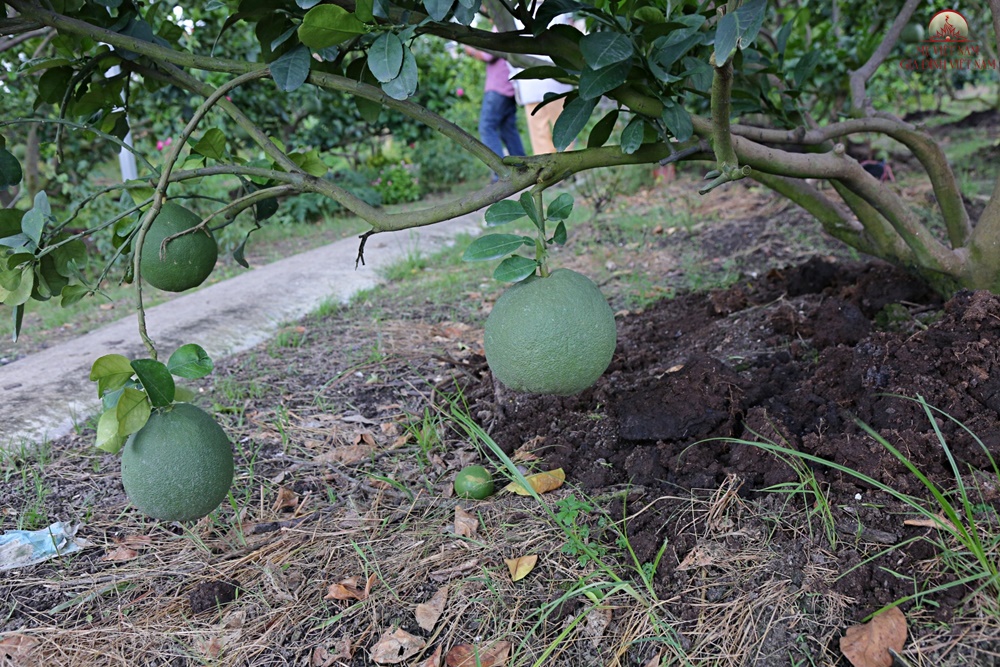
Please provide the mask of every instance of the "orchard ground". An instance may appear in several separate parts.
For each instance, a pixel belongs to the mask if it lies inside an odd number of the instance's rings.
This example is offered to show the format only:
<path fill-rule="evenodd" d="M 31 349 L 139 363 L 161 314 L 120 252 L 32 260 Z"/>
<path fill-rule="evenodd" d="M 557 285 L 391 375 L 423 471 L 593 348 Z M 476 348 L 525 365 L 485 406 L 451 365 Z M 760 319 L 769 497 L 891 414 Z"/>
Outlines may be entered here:
<path fill-rule="evenodd" d="M 493 382 L 482 355 L 482 322 L 503 287 L 487 279 L 492 267 L 460 262 L 460 250 L 411 258 L 389 270 L 387 284 L 286 327 L 267 343 L 224 361 L 197 387 L 234 440 L 238 476 L 229 502 L 202 522 L 181 526 L 148 521 L 125 503 L 117 459 L 92 450 L 92 428 L 6 461 L 0 492 L 7 527 L 41 528 L 56 520 L 80 521 L 85 550 L 17 572 L 0 582 L 4 605 L 0 652 L 29 665 L 437 665 L 433 654 L 470 643 L 485 655 L 509 641 L 508 665 L 760 665 L 848 665 L 837 644 L 845 629 L 899 599 L 911 633 L 901 654 L 907 665 L 991 665 L 1000 653 L 996 580 L 986 581 L 1000 542 L 998 473 L 968 430 L 910 400 L 920 396 L 978 434 L 994 457 L 1000 447 L 1000 297 L 965 292 L 943 303 L 896 269 L 855 256 L 824 236 L 805 214 L 746 181 L 697 197 L 697 169 L 686 169 L 676 182 L 613 197 L 592 221 L 577 213 L 568 245 L 552 261 L 594 277 L 618 313 L 619 341 L 611 366 L 594 387 L 570 399 L 515 395 Z M 536 499 L 500 492 L 482 502 L 452 498 L 451 480 L 466 465 L 484 464 L 505 484 L 504 457 L 527 472 L 563 468 L 567 484 Z M 945 494 L 967 528 L 981 537 L 981 559 L 914 508 L 942 512 L 926 485 L 855 420 L 868 424 Z M 505 561 L 534 555 L 538 564 L 515 583 Z M 910 165 L 895 164 L 896 187 L 920 188 Z M 595 202 L 607 185 L 597 176 L 576 183 Z M 798 453 L 776 453 L 732 439 L 778 445 Z M 968 516 L 961 511 L 960 486 L 970 498 Z M 834 462 L 840 469 L 809 461 L 810 455 Z M 958 461 L 959 485 L 947 454 Z"/>

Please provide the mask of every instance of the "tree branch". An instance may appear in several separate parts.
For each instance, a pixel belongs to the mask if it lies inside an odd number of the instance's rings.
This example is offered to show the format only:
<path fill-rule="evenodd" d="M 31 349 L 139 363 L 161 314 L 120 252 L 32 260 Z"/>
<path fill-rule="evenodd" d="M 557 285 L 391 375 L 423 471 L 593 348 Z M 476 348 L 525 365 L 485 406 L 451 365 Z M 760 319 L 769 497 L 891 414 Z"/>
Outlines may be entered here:
<path fill-rule="evenodd" d="M 28 40 L 48 34 L 51 30 L 48 28 L 40 28 L 35 30 L 29 31 L 6 39 L 0 40 L 0 52 L 6 51 Z"/>
<path fill-rule="evenodd" d="M 855 115 L 864 116 L 871 114 L 871 102 L 866 93 L 866 83 L 888 56 L 896 43 L 903 29 L 922 0 L 907 0 L 878 47 L 865 64 L 857 70 L 851 72 L 849 76 L 852 104 L 852 111 Z"/>

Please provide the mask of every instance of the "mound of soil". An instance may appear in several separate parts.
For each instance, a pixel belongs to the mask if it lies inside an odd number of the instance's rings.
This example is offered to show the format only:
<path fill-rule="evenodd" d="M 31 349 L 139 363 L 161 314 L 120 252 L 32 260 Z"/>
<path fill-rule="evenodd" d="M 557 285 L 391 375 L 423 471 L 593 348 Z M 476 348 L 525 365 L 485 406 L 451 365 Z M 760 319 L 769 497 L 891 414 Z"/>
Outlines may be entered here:
<path fill-rule="evenodd" d="M 786 461 L 758 447 L 730 440 L 767 441 L 844 466 L 907 495 L 928 498 L 928 490 L 904 463 L 865 431 L 862 422 L 876 431 L 930 479 L 946 490 L 956 486 L 954 473 L 937 434 L 939 430 L 978 501 L 997 509 L 996 475 L 983 445 L 996 457 L 1000 451 L 1000 298 L 984 292 L 962 292 L 943 305 L 908 275 L 886 265 L 814 260 L 726 290 L 684 296 L 620 317 L 618 346 L 610 369 L 594 387 L 575 397 L 561 398 L 513 394 L 487 376 L 471 393 L 473 412 L 506 452 L 528 448 L 594 494 L 617 485 L 631 485 L 634 498 L 673 496 L 677 489 L 716 489 L 736 479 L 743 497 L 779 499 L 783 496 L 764 489 L 797 484 L 802 478 Z M 830 522 L 842 538 L 829 545 L 837 572 L 849 572 L 832 586 L 853 601 L 858 613 L 867 613 L 914 593 L 914 579 L 886 574 L 887 564 L 896 572 L 916 571 L 920 562 L 935 555 L 927 541 L 906 539 L 933 530 L 902 523 L 908 508 L 863 479 L 817 463 L 807 465 L 827 495 Z M 678 565 L 696 545 L 671 538 L 678 511 L 667 501 L 629 521 L 629 537 L 641 561 L 653 563 L 662 548 L 656 579 L 664 591 L 676 588 L 676 579 L 688 576 Z M 821 537 L 774 530 L 772 547 L 790 553 L 784 577 L 801 584 L 803 539 L 819 545 Z M 956 586 L 935 596 L 938 616 L 946 617 L 969 590 Z M 930 422 L 917 396 L 979 434 L 982 446 L 965 428 L 941 413 Z M 868 559 L 860 543 L 897 546 L 890 555 Z"/>

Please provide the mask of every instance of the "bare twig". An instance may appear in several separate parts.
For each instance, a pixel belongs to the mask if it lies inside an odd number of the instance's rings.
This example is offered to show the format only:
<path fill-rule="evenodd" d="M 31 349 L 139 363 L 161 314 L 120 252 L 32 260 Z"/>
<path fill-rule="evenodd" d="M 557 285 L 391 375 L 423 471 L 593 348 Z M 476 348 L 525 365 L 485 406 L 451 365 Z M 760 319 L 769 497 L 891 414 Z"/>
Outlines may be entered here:
<path fill-rule="evenodd" d="M 861 66 L 858 70 L 852 71 L 849 77 L 853 112 L 858 115 L 871 115 L 872 109 L 871 100 L 867 97 L 866 88 L 866 83 L 889 55 L 904 28 L 921 0 L 907 0 L 880 44 L 865 64 Z"/>

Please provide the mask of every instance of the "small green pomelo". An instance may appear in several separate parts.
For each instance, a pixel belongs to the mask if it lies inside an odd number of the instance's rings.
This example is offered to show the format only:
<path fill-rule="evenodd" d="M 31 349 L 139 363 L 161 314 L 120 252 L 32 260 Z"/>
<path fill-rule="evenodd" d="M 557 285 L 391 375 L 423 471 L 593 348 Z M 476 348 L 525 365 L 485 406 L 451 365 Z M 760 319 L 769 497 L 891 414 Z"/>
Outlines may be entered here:
<path fill-rule="evenodd" d="M 900 36 L 901 40 L 905 43 L 918 43 L 923 41 L 925 34 L 924 27 L 918 23 L 908 23 L 903 29 Z"/>
<path fill-rule="evenodd" d="M 495 376 L 506 386 L 517 391 L 541 394 L 574 395 L 593 385 L 608 367 L 616 346 L 617 336 L 614 314 L 598 287 L 586 276 L 568 269 L 557 269 L 545 278 L 531 277 L 509 288 L 497 301 L 485 324 L 484 345 L 487 362 Z"/>
<path fill-rule="evenodd" d="M 230 442 L 221 426 L 207 413 L 191 404 L 177 403 L 167 408 L 155 410 L 143 428 L 129 437 L 122 451 L 122 480 L 127 496 L 140 511 L 153 518 L 171 521 L 188 521 L 201 518 L 214 511 L 225 498 L 232 484 L 234 469 L 234 460 Z"/>
<path fill-rule="evenodd" d="M 493 494 L 494 490 L 494 484 L 492 476 L 486 468 L 477 465 L 466 467 L 456 475 L 454 482 L 455 494 L 460 497 L 481 500 Z"/>
<path fill-rule="evenodd" d="M 202 221 L 200 217 L 182 206 L 169 202 L 164 204 L 156 219 L 145 236 L 141 256 L 141 273 L 146 282 L 159 289 L 172 292 L 180 292 L 201 285 L 214 268 L 218 257 L 218 246 L 210 231 L 198 230 L 174 239 L 168 243 L 162 256 L 160 250 L 164 239 L 180 232 L 190 229 Z"/>

